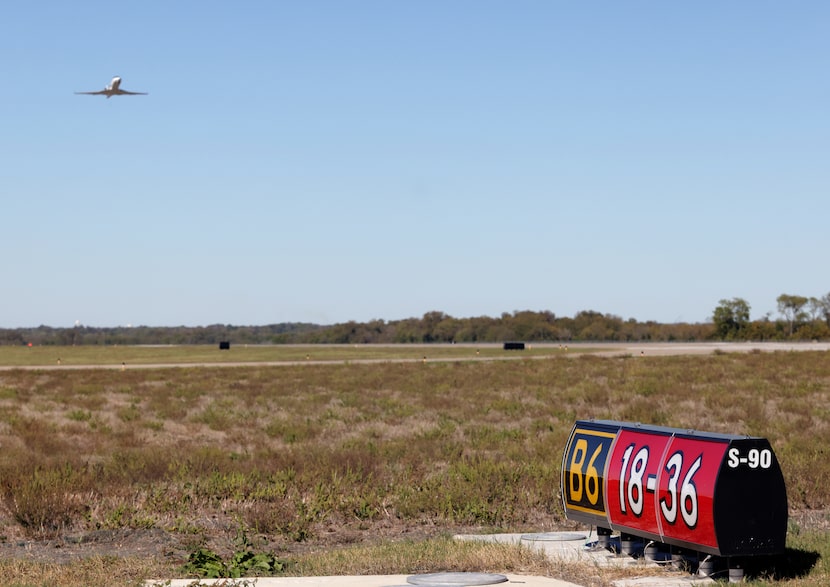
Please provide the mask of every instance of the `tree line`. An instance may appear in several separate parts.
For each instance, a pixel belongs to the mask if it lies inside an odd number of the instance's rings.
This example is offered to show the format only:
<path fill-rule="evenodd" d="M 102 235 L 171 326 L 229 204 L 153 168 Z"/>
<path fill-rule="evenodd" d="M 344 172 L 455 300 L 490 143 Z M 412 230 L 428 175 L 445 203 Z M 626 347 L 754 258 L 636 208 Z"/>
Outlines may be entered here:
<path fill-rule="evenodd" d="M 750 305 L 744 298 L 721 299 L 713 314 L 713 339 L 742 341 L 751 340 L 825 340 L 830 338 L 830 292 L 820 298 L 788 294 L 781 294 L 776 299 L 779 318 L 773 319 L 769 313 L 759 320 L 750 320 Z"/>
<path fill-rule="evenodd" d="M 517 311 L 496 317 L 456 318 L 440 311 L 431 311 L 421 317 L 389 321 L 349 322 L 327 325 L 304 323 L 284 323 L 261 326 L 241 326 L 227 325 L 156 327 L 89 327 L 80 325 L 70 328 L 37 327 L 0 330 L 0 345 L 130 345 L 153 344 L 218 344 L 221 340 L 237 344 L 358 344 L 391 343 L 498 343 L 506 341 L 547 342 L 699 342 L 710 340 L 744 341 L 830 340 L 830 293 L 820 298 L 781 294 L 777 299 L 778 317 L 768 314 L 757 320 L 750 320 L 750 304 L 742 298 L 722 299 L 714 310 L 711 322 L 666 324 L 653 321 L 641 322 L 591 310 L 580 311 L 572 317 L 560 317 L 549 311 Z"/>

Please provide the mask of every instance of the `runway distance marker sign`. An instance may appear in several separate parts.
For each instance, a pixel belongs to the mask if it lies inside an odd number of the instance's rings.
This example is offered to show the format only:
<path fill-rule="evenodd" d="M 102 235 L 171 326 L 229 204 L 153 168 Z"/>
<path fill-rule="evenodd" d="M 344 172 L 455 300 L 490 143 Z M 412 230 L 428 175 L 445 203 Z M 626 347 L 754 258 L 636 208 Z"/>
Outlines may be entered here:
<path fill-rule="evenodd" d="M 568 518 L 611 530 L 719 556 L 774 554 L 784 550 L 787 521 L 787 502 L 783 476 L 769 442 L 764 438 L 703 432 L 604 420 L 576 421 L 569 437 L 563 456 L 561 481 L 563 505 Z"/>

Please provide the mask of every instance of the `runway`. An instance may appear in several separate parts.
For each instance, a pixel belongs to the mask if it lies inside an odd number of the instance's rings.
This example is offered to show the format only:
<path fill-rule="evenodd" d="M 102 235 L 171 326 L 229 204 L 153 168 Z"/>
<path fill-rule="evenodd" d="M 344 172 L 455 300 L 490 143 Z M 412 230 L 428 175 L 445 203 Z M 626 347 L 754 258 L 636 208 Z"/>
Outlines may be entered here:
<path fill-rule="evenodd" d="M 593 356 L 610 357 L 640 356 L 645 357 L 695 355 L 704 355 L 716 353 L 762 353 L 783 352 L 830 351 L 830 342 L 708 342 L 704 343 L 528 343 L 528 349 L 550 349 L 557 352 L 549 354 L 526 354 L 521 351 L 506 351 L 504 356 L 477 356 L 474 350 L 502 346 L 494 343 L 481 344 L 467 343 L 458 344 L 366 345 L 391 348 L 399 346 L 411 349 L 416 348 L 424 354 L 419 358 L 357 358 L 324 360 L 238 361 L 151 363 L 94 364 L 0 365 L 0 371 L 14 369 L 37 370 L 70 370 L 93 369 L 121 370 L 130 369 L 201 368 L 236 367 L 264 367 L 360 364 L 457 362 L 465 361 L 476 362 L 522 360 L 547 360 L 562 356 L 574 357 L 589 354 Z M 456 349 L 467 348 L 471 349 L 470 356 L 430 356 L 430 350 L 451 347 Z M 305 348 L 313 349 L 315 345 L 301 345 Z"/>

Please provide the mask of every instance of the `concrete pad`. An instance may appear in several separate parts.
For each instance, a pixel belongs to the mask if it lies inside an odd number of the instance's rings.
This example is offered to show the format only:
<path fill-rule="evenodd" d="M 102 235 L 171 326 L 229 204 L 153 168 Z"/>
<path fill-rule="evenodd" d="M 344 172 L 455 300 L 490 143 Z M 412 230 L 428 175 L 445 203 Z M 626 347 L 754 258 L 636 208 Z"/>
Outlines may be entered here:
<path fill-rule="evenodd" d="M 550 557 L 555 559 L 576 562 L 587 562 L 599 567 L 612 566 L 642 566 L 647 564 L 644 560 L 616 554 L 606 549 L 597 547 L 581 534 L 568 532 L 562 534 L 573 535 L 575 539 L 565 540 L 549 540 L 531 539 L 528 533 L 518 534 L 461 535 L 453 536 L 457 540 L 477 540 L 515 544 L 540 550 Z"/>
<path fill-rule="evenodd" d="M 653 567 L 661 565 L 641 558 L 617 554 L 597 545 L 596 540 L 578 532 L 553 532 L 551 533 L 526 534 L 457 535 L 453 537 L 460 540 L 478 540 L 516 544 L 540 550 L 553 559 L 580 562 L 584 562 L 597 567 L 619 566 L 632 567 Z M 716 583 L 711 578 L 688 575 L 679 577 L 668 573 L 664 576 L 650 576 L 617 580 L 612 582 L 615 587 L 691 587 Z"/>

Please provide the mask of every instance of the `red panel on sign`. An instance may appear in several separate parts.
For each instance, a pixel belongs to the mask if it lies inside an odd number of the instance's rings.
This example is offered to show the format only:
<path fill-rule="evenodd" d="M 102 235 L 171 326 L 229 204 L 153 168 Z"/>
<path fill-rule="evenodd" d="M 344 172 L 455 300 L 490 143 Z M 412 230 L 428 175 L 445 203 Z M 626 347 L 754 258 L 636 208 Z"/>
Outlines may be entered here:
<path fill-rule="evenodd" d="M 660 530 L 656 506 L 657 500 L 658 480 L 661 470 L 661 461 L 672 436 L 650 433 L 625 430 L 620 431 L 609 464 L 607 483 L 607 510 L 612 524 L 655 535 L 660 535 Z"/>
<path fill-rule="evenodd" d="M 661 534 L 675 539 L 717 548 L 717 540 L 714 526 L 713 499 L 717 477 L 728 443 L 694 438 L 675 438 L 671 440 L 665 456 L 659 481 L 658 508 L 657 512 L 661 525 Z"/>

